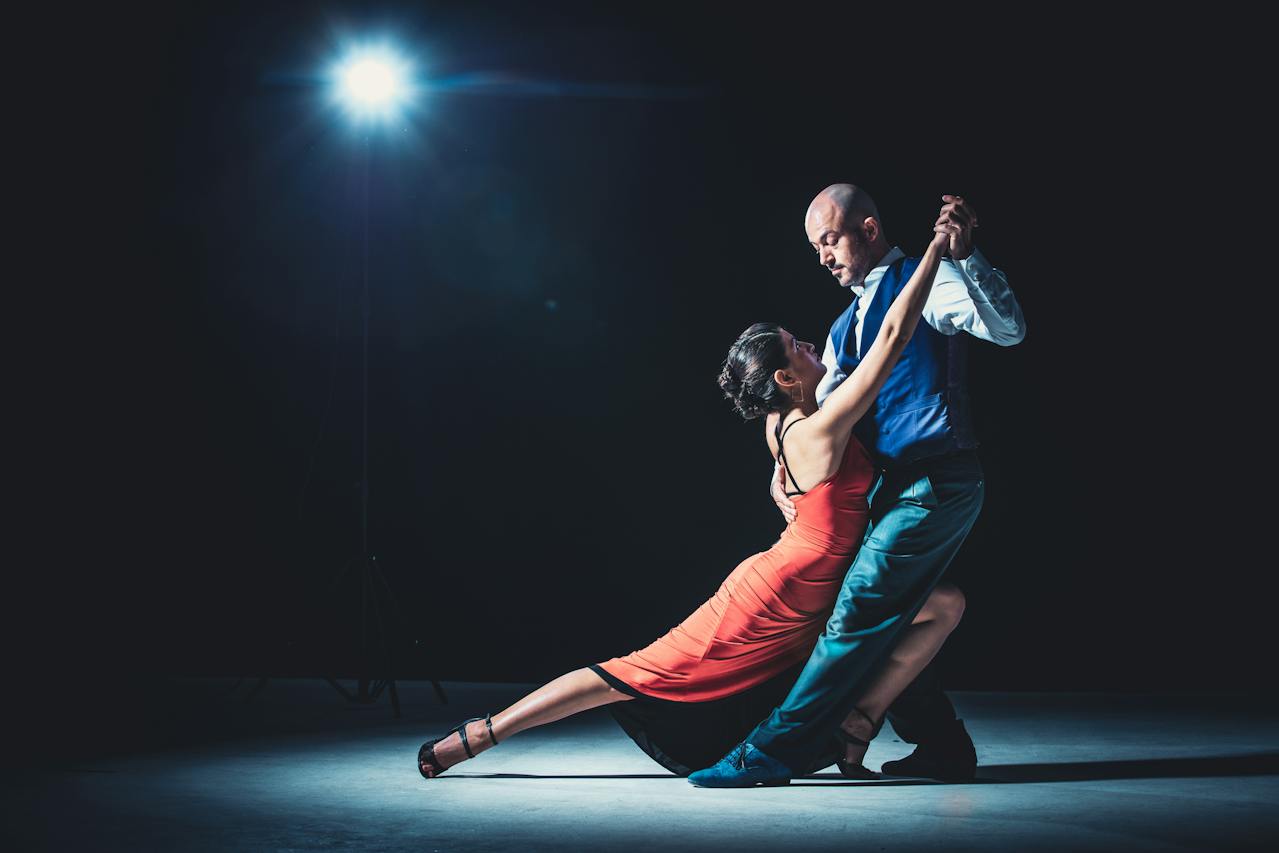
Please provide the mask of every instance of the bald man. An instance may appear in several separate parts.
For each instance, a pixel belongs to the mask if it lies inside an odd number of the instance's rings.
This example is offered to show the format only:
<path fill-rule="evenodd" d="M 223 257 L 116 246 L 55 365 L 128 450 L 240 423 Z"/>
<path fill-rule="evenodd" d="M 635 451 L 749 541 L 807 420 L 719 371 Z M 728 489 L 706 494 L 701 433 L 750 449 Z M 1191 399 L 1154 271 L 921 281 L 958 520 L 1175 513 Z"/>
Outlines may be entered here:
<path fill-rule="evenodd" d="M 871 409 L 853 431 L 879 465 L 880 475 L 871 498 L 871 524 L 846 578 L 824 632 L 787 699 L 743 742 L 713 767 L 690 774 L 689 781 L 704 788 L 786 784 L 792 776 L 810 772 L 834 735 L 856 744 L 871 740 L 879 725 L 866 719 L 863 732 L 847 730 L 858 698 L 892 650 L 900 630 L 910 624 L 971 529 L 983 502 L 983 473 L 975 452 L 965 373 L 967 335 L 1007 347 L 1021 342 L 1026 331 L 1022 312 L 1004 277 L 972 245 L 977 215 L 963 198 L 946 194 L 934 231 L 950 235 L 949 258 L 942 263 L 916 332 Z M 820 192 L 807 209 L 804 228 L 821 264 L 852 294 L 852 303 L 833 324 L 822 357 L 828 371 L 815 393 L 819 404 L 851 373 L 874 340 L 887 309 L 919 263 L 888 242 L 875 203 L 865 191 L 851 184 L 835 184 Z M 918 745 L 912 755 L 883 766 L 883 773 L 963 781 L 974 777 L 977 754 L 931 666 L 895 702 L 888 715 L 901 739 Z M 788 522 L 795 519 L 795 507 L 785 495 L 784 471 L 778 469 L 772 493 Z"/>

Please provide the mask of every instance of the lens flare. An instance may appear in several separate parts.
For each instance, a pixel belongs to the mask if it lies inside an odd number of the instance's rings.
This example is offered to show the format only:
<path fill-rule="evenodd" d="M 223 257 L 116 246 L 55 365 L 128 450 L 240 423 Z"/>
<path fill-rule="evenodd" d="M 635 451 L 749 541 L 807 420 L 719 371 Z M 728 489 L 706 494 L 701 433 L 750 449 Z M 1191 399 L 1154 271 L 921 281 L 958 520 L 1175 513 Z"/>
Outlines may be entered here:
<path fill-rule="evenodd" d="M 388 48 L 355 50 L 335 66 L 333 74 L 335 98 L 353 118 L 359 120 L 374 120 L 394 117 L 403 109 L 412 96 L 411 69 L 408 63 Z"/>

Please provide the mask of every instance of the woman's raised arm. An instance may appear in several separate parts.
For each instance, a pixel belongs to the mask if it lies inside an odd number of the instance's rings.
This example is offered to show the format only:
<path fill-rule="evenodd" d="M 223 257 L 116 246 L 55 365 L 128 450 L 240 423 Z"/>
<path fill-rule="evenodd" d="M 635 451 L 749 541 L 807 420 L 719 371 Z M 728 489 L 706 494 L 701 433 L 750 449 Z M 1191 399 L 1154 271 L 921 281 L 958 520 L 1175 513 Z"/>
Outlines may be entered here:
<path fill-rule="evenodd" d="M 874 342 L 855 370 L 827 398 L 813 419 L 818 421 L 814 426 L 833 437 L 846 435 L 871 406 L 914 332 L 931 289 L 943 254 L 948 247 L 949 235 L 944 226 L 939 229 L 908 283 L 895 299 L 885 317 Z"/>

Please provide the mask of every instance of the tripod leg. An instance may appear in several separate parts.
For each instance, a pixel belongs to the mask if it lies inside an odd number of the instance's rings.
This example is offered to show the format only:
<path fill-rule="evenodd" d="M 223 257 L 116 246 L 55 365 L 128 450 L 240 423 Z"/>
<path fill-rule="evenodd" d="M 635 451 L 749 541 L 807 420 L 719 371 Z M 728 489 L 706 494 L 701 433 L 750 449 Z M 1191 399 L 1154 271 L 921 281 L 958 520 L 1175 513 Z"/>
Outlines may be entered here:
<path fill-rule="evenodd" d="M 356 697 L 352 694 L 332 677 L 324 679 L 342 696 L 349 702 L 353 702 L 356 701 Z"/>
<path fill-rule="evenodd" d="M 391 702 L 396 719 L 402 717 L 397 684 L 393 678 L 374 679 L 371 675 L 372 666 L 370 638 L 370 619 L 376 635 L 379 663 L 376 669 L 381 672 L 394 672 L 394 641 L 398 629 L 403 627 L 403 618 L 398 603 L 375 557 L 349 561 L 335 579 L 335 584 L 347 575 L 353 565 L 359 562 L 361 591 L 361 674 L 358 679 L 355 693 L 350 692 L 331 677 L 325 679 L 346 701 L 362 704 L 374 704 L 383 691 L 389 688 Z M 441 703 L 448 704 L 448 699 L 439 681 L 432 679 L 431 683 Z"/>

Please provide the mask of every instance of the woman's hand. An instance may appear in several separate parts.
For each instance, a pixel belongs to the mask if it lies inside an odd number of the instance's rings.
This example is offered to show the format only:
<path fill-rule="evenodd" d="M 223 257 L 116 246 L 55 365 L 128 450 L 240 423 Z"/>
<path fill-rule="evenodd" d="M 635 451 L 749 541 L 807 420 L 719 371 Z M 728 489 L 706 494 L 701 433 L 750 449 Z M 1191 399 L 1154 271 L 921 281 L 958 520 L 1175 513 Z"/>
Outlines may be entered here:
<path fill-rule="evenodd" d="M 946 234 L 949 252 L 952 259 L 958 261 L 967 258 L 973 251 L 973 231 L 977 226 L 977 214 L 961 196 L 947 194 L 941 197 L 944 203 L 934 229 L 937 235 Z M 933 242 L 937 243 L 939 238 L 935 237 Z"/>

